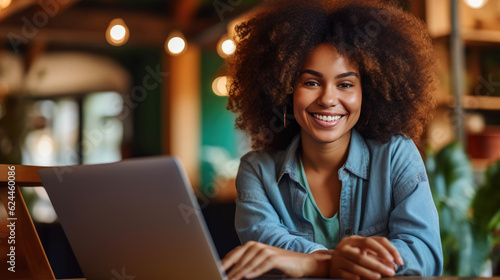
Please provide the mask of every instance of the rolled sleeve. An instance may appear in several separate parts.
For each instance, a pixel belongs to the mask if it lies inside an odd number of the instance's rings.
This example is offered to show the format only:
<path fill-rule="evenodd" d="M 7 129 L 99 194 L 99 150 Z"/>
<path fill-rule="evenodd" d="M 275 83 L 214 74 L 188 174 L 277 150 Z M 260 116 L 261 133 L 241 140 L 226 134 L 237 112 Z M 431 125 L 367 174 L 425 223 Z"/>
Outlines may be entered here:
<path fill-rule="evenodd" d="M 309 253 L 321 249 L 327 249 L 323 246 L 303 238 L 301 233 L 289 230 L 282 222 L 283 219 L 277 211 L 274 205 L 280 205 L 279 200 L 273 203 L 272 199 L 280 200 L 284 198 L 279 194 L 277 185 L 265 185 L 266 180 L 263 179 L 261 169 L 255 167 L 246 159 L 242 157 L 236 181 L 237 192 L 238 196 L 236 202 L 235 227 L 240 240 L 242 244 L 251 241 L 256 241 L 281 248 L 298 252 Z M 284 210 L 284 215 L 289 215 L 288 211 Z M 274 188 L 271 192 L 268 188 Z"/>
<path fill-rule="evenodd" d="M 443 261 L 442 248 L 439 229 L 439 220 L 436 208 L 433 202 L 428 181 L 415 178 L 415 180 L 409 182 L 404 186 L 400 186 L 398 191 L 394 196 L 394 203 L 395 207 L 391 214 L 389 221 L 389 239 L 399 252 L 404 260 L 404 265 L 399 267 L 397 271 L 397 275 L 411 275 L 434 276 L 440 276 L 442 271 Z"/>

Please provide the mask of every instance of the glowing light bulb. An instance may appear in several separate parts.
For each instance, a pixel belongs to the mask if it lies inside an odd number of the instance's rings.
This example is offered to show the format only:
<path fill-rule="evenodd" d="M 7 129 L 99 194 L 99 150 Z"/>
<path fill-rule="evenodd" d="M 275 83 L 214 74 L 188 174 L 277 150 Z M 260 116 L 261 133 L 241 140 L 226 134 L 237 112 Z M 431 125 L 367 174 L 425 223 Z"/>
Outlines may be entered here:
<path fill-rule="evenodd" d="M 476 9 L 482 8 L 487 2 L 489 0 L 465 0 L 466 4 L 470 7 Z"/>
<path fill-rule="evenodd" d="M 219 96 L 226 96 L 228 95 L 227 86 L 227 77 L 225 76 L 220 76 L 215 79 L 212 84 L 212 89 L 215 94 Z"/>
<path fill-rule="evenodd" d="M 224 34 L 219 40 L 217 44 L 217 48 L 216 49 L 218 54 L 223 58 L 225 58 L 234 53 L 236 49 L 236 45 L 234 41 L 232 39 L 231 40 L 227 34 Z"/>
<path fill-rule="evenodd" d="M 128 41 L 129 35 L 129 31 L 127 26 L 123 20 L 119 18 L 112 20 L 109 25 L 106 32 L 106 38 L 108 42 L 109 43 L 114 46 L 119 46 L 124 44 Z"/>
<path fill-rule="evenodd" d="M 167 41 L 165 46 L 167 51 L 173 55 L 177 55 L 183 52 L 186 48 L 187 44 L 181 32 L 172 32 L 171 36 L 170 37 Z"/>
<path fill-rule="evenodd" d="M 233 40 L 229 39 L 228 39 L 224 41 L 221 46 L 222 50 L 225 54 L 230 55 L 236 50 L 236 46 Z"/>
<path fill-rule="evenodd" d="M 126 29 L 121 25 L 115 25 L 111 28 L 110 33 L 111 38 L 117 41 L 121 40 L 125 37 L 126 33 Z"/>
<path fill-rule="evenodd" d="M 9 5 L 10 7 L 11 1 L 11 0 L 0 0 L 0 10 L 7 8 Z"/>

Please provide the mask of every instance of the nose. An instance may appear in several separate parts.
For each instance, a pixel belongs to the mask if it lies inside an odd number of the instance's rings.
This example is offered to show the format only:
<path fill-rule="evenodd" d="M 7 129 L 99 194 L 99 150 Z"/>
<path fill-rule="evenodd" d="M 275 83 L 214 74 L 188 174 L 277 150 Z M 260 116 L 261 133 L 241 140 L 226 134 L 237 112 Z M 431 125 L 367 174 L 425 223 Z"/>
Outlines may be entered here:
<path fill-rule="evenodd" d="M 317 100 L 318 104 L 324 107 L 331 107 L 337 105 L 339 102 L 337 94 L 336 87 L 332 85 L 329 85 L 323 89 L 320 96 L 319 96 Z"/>

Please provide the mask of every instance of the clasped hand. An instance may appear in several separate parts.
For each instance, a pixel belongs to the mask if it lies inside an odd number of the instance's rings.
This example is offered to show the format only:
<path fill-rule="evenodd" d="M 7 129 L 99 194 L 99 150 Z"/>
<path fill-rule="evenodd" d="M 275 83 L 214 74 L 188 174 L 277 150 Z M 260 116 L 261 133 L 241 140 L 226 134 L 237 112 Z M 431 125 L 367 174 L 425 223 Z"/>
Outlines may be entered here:
<path fill-rule="evenodd" d="M 368 279 L 378 279 L 384 276 L 393 276 L 395 272 L 395 264 L 403 265 L 403 260 L 393 245 L 384 237 L 368 237 L 353 236 L 342 239 L 335 250 L 322 250 L 309 254 L 295 252 L 253 241 L 248 242 L 232 250 L 222 261 L 222 265 L 229 279 L 234 280 L 255 278 L 273 269 L 279 270 L 288 276 L 296 278 L 305 277 L 329 277 L 359 280 L 363 278 Z"/>
<path fill-rule="evenodd" d="M 338 245 L 333 254 L 329 269 L 329 276 L 334 278 L 351 279 L 355 280 L 364 279 L 378 279 L 384 276 L 394 276 L 396 268 L 395 264 L 400 265 L 404 264 L 402 259 L 398 251 L 390 242 L 386 237 L 372 237 L 350 236 L 352 237 L 343 238 Z"/>

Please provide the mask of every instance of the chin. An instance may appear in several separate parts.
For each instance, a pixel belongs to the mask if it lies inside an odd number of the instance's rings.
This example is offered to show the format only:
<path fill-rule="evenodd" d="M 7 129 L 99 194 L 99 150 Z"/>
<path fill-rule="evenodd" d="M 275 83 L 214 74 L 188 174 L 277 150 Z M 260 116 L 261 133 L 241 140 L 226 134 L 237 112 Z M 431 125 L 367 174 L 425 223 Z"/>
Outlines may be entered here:
<path fill-rule="evenodd" d="M 328 135 L 318 135 L 315 137 L 314 137 L 317 142 L 325 143 L 332 143 L 337 141 L 341 139 L 349 133 L 351 131 L 346 131 L 348 132 L 342 132 L 341 134 L 337 133 Z"/>

